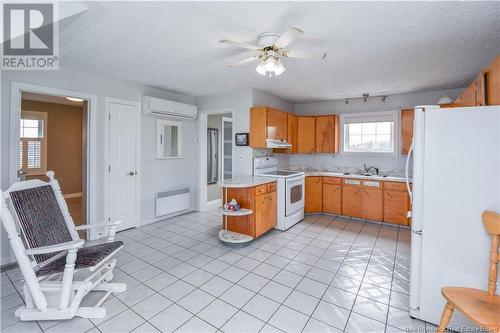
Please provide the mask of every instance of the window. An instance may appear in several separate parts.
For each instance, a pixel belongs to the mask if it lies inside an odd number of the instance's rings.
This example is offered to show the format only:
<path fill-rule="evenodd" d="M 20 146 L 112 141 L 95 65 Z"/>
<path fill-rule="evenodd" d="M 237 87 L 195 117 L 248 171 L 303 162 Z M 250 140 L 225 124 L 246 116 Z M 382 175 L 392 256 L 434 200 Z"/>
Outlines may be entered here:
<path fill-rule="evenodd" d="M 21 115 L 20 130 L 20 153 L 19 166 L 20 170 L 26 174 L 37 174 L 46 172 L 46 168 L 47 126 L 47 114 L 43 112 L 27 111 L 22 111 Z"/>
<path fill-rule="evenodd" d="M 376 113 L 345 115 L 342 116 L 343 126 L 343 151 L 347 153 L 372 153 L 395 154 L 397 150 L 395 137 L 397 121 L 397 112 L 378 112 Z"/>

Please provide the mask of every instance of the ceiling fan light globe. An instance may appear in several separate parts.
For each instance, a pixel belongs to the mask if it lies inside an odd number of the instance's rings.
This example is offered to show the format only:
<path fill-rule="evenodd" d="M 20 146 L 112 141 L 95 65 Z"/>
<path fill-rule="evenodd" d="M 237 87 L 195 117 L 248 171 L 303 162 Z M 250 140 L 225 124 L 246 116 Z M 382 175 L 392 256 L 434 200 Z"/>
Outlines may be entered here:
<path fill-rule="evenodd" d="M 259 73 L 261 75 L 265 76 L 266 74 L 266 70 L 263 64 L 264 63 L 260 63 L 256 68 L 257 73 Z"/>
<path fill-rule="evenodd" d="M 276 76 L 280 75 L 281 74 L 286 70 L 284 66 L 283 66 L 281 62 L 277 62 L 279 63 L 275 66 L 274 72 Z"/>
<path fill-rule="evenodd" d="M 264 66 L 267 71 L 272 72 L 275 70 L 276 65 L 276 61 L 273 59 L 268 59 L 264 62 Z"/>

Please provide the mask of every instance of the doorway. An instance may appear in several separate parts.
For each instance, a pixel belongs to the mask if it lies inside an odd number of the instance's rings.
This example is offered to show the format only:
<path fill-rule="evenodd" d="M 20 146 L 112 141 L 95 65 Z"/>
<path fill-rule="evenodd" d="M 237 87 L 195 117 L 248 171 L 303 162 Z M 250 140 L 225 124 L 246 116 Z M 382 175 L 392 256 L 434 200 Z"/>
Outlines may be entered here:
<path fill-rule="evenodd" d="M 207 176 L 206 181 L 207 191 L 206 198 L 207 206 L 221 205 L 221 192 L 220 185 L 223 180 L 232 178 L 233 133 L 232 126 L 232 113 L 222 113 L 220 114 L 209 114 L 207 117 L 207 123 L 206 136 L 207 140 L 206 153 Z"/>
<path fill-rule="evenodd" d="M 87 150 L 87 137 L 88 103 L 85 99 L 29 92 L 21 92 L 21 110 L 19 126 L 19 158 L 18 171 L 20 180 L 39 179 L 47 182 L 46 171 L 54 171 L 74 223 L 78 226 L 87 223 Z M 80 231 L 80 237 L 87 238 L 86 232 Z"/>

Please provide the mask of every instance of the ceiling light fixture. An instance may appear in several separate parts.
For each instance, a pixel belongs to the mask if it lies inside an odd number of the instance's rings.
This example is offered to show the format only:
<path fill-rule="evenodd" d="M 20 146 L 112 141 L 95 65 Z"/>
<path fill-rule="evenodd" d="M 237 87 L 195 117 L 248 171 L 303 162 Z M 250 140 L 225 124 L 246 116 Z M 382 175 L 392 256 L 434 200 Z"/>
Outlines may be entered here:
<path fill-rule="evenodd" d="M 369 95 L 368 93 L 364 93 L 366 94 L 362 94 L 363 98 L 363 102 L 366 103 L 367 103 L 367 102 Z"/>
<path fill-rule="evenodd" d="M 453 103 L 453 99 L 445 93 L 438 101 L 437 104 L 440 105 L 449 104 Z"/>
<path fill-rule="evenodd" d="M 285 68 L 279 59 L 279 58 L 271 55 L 269 56 L 268 56 L 256 67 L 256 71 L 261 75 L 271 77 L 278 76 L 283 73 L 286 69 Z"/>
<path fill-rule="evenodd" d="M 85 99 L 73 97 L 66 97 L 67 100 L 75 102 L 83 102 L 84 100 Z"/>

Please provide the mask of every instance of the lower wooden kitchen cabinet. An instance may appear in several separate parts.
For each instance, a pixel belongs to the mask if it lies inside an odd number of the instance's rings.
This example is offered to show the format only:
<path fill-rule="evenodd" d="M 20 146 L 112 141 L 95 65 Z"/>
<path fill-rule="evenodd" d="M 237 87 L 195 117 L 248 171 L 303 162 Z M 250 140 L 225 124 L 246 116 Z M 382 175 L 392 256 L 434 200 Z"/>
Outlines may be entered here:
<path fill-rule="evenodd" d="M 336 214 L 374 221 L 385 221 L 383 222 L 405 225 L 409 225 L 409 221 L 407 217 L 407 213 L 410 209 L 410 204 L 408 195 L 406 189 L 406 184 L 402 182 L 396 182 L 332 177 L 306 176 L 305 203 L 305 212 L 310 213 L 324 212 L 325 213 Z"/>
<path fill-rule="evenodd" d="M 361 181 L 356 179 L 344 179 L 342 190 L 342 215 L 344 215 L 358 218 L 362 218 L 363 210 L 362 206 L 363 204 L 362 192 Z"/>
<path fill-rule="evenodd" d="M 342 194 L 341 179 L 334 177 L 323 177 L 323 186 L 322 188 L 323 192 L 322 196 L 323 202 L 323 212 L 334 214 L 342 214 Z"/>
<path fill-rule="evenodd" d="M 372 181 L 373 184 L 378 183 L 378 187 L 373 187 L 363 184 L 362 193 L 362 218 L 369 220 L 376 221 L 383 221 L 383 198 L 382 183 L 377 181 Z"/>
<path fill-rule="evenodd" d="M 305 207 L 304 211 L 308 213 L 319 212 L 323 212 L 323 207 L 322 176 L 308 176 L 305 180 Z"/>
<path fill-rule="evenodd" d="M 271 229 L 276 225 L 277 217 L 277 192 L 276 191 L 258 195 L 255 198 L 255 237 L 258 237 L 264 233 Z"/>
<path fill-rule="evenodd" d="M 410 204 L 406 188 L 404 183 L 384 182 L 384 221 L 386 222 L 404 225 L 409 225 L 409 220 L 406 213 L 410 210 Z"/>
<path fill-rule="evenodd" d="M 227 229 L 231 231 L 247 235 L 256 238 L 273 228 L 277 223 L 277 182 L 268 183 L 256 186 L 227 188 L 227 193 L 222 192 L 222 198 L 234 199 L 240 204 L 242 208 L 253 210 L 253 214 L 241 216 L 227 216 Z M 221 223 L 224 227 L 224 216 Z"/>

